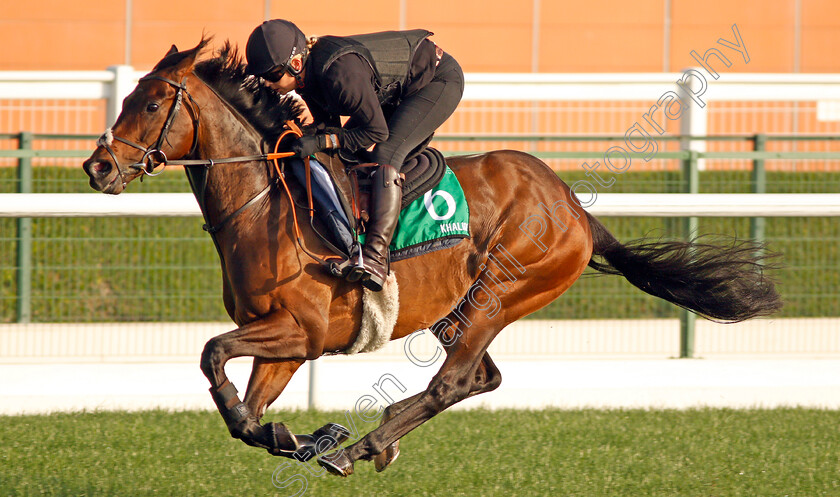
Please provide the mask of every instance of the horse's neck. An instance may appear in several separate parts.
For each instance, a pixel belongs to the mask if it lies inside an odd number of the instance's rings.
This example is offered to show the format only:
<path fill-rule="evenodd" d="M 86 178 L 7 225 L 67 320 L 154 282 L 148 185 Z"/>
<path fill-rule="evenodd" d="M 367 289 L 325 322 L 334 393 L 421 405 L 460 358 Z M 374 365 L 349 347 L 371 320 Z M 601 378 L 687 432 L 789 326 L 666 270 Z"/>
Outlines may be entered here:
<path fill-rule="evenodd" d="M 228 218 L 231 214 L 257 195 L 268 185 L 269 179 L 265 162 L 253 161 L 213 165 L 204 172 L 193 171 L 190 179 L 195 194 L 209 224 L 217 224 Z M 223 102 L 214 95 L 202 107 L 202 112 L 205 117 L 201 124 L 197 154 L 201 159 L 217 159 L 261 154 L 260 138 L 251 127 L 243 123 L 237 115 Z"/>

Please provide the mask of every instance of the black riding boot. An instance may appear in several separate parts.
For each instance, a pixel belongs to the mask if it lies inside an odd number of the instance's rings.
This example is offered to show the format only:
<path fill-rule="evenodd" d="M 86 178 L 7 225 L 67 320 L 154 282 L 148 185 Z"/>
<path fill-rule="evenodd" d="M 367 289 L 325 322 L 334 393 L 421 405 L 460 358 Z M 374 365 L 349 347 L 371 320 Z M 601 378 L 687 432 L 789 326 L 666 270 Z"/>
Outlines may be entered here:
<path fill-rule="evenodd" d="M 362 252 L 362 263 L 364 270 L 364 274 L 360 275 L 364 286 L 373 291 L 381 291 L 389 272 L 388 261 L 388 251 L 399 216 L 402 192 L 400 174 L 392 165 L 381 165 L 373 176 L 372 188 L 370 204 L 370 220 L 367 226 L 365 242 Z"/>

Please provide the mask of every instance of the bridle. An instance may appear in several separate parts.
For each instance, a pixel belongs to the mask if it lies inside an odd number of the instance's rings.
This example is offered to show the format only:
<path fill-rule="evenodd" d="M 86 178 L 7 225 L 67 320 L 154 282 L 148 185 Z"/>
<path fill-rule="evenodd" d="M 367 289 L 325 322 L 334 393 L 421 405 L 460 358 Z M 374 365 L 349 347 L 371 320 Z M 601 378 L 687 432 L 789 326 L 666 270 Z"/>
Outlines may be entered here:
<path fill-rule="evenodd" d="M 200 108 L 186 87 L 187 77 L 183 78 L 180 83 L 162 76 L 152 74 L 143 77 L 138 81 L 160 80 L 176 88 L 175 98 L 157 140 L 154 145 L 146 147 L 111 133 L 110 138 L 141 151 L 143 155 L 139 162 L 125 166 L 140 171 L 143 175 L 154 176 L 161 174 L 163 169 L 155 173 L 156 168 L 161 165 L 179 165 L 187 167 L 203 166 L 208 168 L 217 164 L 273 160 L 277 168 L 277 160 L 295 155 L 290 152 L 277 153 L 275 145 L 275 152 L 227 158 L 198 160 L 187 159 L 169 160 L 161 149 L 167 137 L 175 118 L 182 106 L 187 107 L 192 119 L 193 135 L 192 143 L 187 156 L 192 156 L 197 150 L 200 112 Z M 204 229 L 212 234 L 218 231 L 231 219 L 255 203 L 268 193 L 271 182 L 261 192 L 226 218 L 216 225 L 205 224 Z M 97 145 L 103 147 L 111 157 L 117 169 L 117 174 L 108 186 L 119 180 L 123 180 L 123 188 L 127 183 L 124 178 L 126 174 L 109 142 L 108 135 L 110 130 L 97 141 Z M 207 175 L 203 174 L 203 184 L 193 186 L 202 212 L 207 220 L 204 199 Z M 300 136 L 301 132 L 297 128 L 282 134 L 277 143 L 291 132 Z M 184 104 L 184 95 L 186 95 L 189 104 Z"/>
<path fill-rule="evenodd" d="M 187 161 L 169 161 L 161 148 L 167 137 L 176 116 L 184 101 L 184 95 L 186 95 L 190 103 L 188 110 L 191 116 L 193 124 L 193 141 L 188 156 L 192 155 L 195 151 L 198 143 L 198 128 L 200 113 L 200 109 L 186 87 L 186 77 L 179 83 L 167 78 L 156 75 L 146 75 L 138 81 L 142 82 L 150 80 L 160 80 L 176 88 L 176 95 L 156 143 L 152 146 L 146 147 L 121 137 L 113 135 L 113 139 L 143 152 L 142 158 L 137 162 L 128 166 L 133 169 L 139 169 L 144 175 L 155 176 L 162 172 L 154 172 L 155 168 L 162 164 L 165 168 L 166 164 L 178 165 L 178 163 Z M 104 147 L 113 160 L 118 172 L 112 183 L 118 179 L 124 179 L 124 172 L 113 150 L 104 136 L 98 140 L 97 145 Z M 156 158 L 160 162 L 155 162 Z M 123 186 L 127 186 L 124 181 Z"/>
<path fill-rule="evenodd" d="M 276 160 L 293 156 L 290 152 L 276 153 L 266 153 L 228 158 L 191 160 L 189 159 L 169 160 L 166 155 L 161 149 L 165 141 L 177 114 L 182 106 L 187 107 L 192 119 L 193 131 L 193 140 L 187 156 L 192 156 L 197 148 L 200 111 L 199 107 L 186 87 L 186 75 L 180 83 L 158 75 L 146 75 L 139 82 L 154 80 L 162 81 L 176 88 L 176 95 L 160 134 L 157 140 L 153 146 L 146 147 L 116 135 L 112 135 L 113 139 L 143 152 L 142 158 L 137 162 L 126 166 L 132 169 L 139 170 L 144 174 L 150 176 L 160 175 L 163 169 L 158 172 L 154 172 L 158 166 L 174 165 L 187 166 L 212 166 L 217 164 L 243 162 Z M 102 146 L 109 153 L 118 171 L 117 175 L 110 184 L 121 178 L 125 188 L 124 171 L 104 134 L 97 142 L 97 146 Z M 184 95 L 186 95 L 189 105 L 184 105 Z"/>
<path fill-rule="evenodd" d="M 302 237 L 294 207 L 294 200 L 284 177 L 282 167 L 278 164 L 278 160 L 294 156 L 294 152 L 277 152 L 278 147 L 285 137 L 292 135 L 299 137 L 303 134 L 299 127 L 292 121 L 286 123 L 287 130 L 280 135 L 275 144 L 274 152 L 245 156 L 216 159 L 189 159 L 169 160 L 161 148 L 166 139 L 176 115 L 183 104 L 185 94 L 190 103 L 187 107 L 192 118 L 193 128 L 193 140 L 188 156 L 192 156 L 197 147 L 199 125 L 200 109 L 186 87 L 186 75 L 180 83 L 158 75 L 146 75 L 138 81 L 160 80 L 176 88 L 176 96 L 160 134 L 154 146 L 146 147 L 112 134 L 113 139 L 143 152 L 141 160 L 126 167 L 140 170 L 143 175 L 156 176 L 164 171 L 153 172 L 158 165 L 181 165 L 187 167 L 200 166 L 211 167 L 217 164 L 258 161 L 273 161 L 278 177 L 293 205 L 291 210 L 297 243 L 303 251 L 324 266 L 331 267 L 331 263 L 309 251 L 302 243 Z M 226 223 L 257 202 L 271 189 L 272 181 L 263 190 L 216 225 L 204 224 L 203 229 L 212 235 L 218 232 Z M 97 145 L 104 147 L 113 160 L 118 172 L 110 184 L 121 178 L 124 182 L 124 174 L 118 160 L 105 135 L 98 140 Z M 207 221 L 206 210 L 204 204 L 204 189 L 206 185 L 207 175 L 203 174 L 203 185 L 192 184 L 202 213 Z M 310 223 L 312 225 L 313 210 L 311 188 L 307 180 L 307 187 Z M 303 159 L 309 179 L 309 157 Z M 335 252 L 340 253 L 329 241 L 321 237 Z M 157 157 L 160 161 L 154 162 Z"/>

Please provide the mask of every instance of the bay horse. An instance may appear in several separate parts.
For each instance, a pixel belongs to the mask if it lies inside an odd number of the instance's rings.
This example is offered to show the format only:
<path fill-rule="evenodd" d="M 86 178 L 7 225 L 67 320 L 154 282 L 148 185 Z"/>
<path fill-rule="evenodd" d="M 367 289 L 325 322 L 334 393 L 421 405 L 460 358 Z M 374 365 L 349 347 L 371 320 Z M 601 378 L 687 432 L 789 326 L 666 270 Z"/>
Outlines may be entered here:
<path fill-rule="evenodd" d="M 266 150 L 282 132 L 282 122 L 301 117 L 300 104 L 265 87 L 256 79 L 246 76 L 240 54 L 227 43 L 214 57 L 196 61 L 210 40 L 203 38 L 195 48 L 179 52 L 174 46 L 125 100 L 120 116 L 83 166 L 95 190 L 119 195 L 129 182 L 164 164 L 182 161 L 220 256 L 225 309 L 238 328 L 207 341 L 199 365 L 211 384 L 210 392 L 232 436 L 277 455 L 305 460 L 322 452 L 317 461 L 335 475 L 352 475 L 355 460 L 374 460 L 379 471 L 396 459 L 400 437 L 464 398 L 495 390 L 502 376 L 486 351 L 492 340 L 507 325 L 543 307 L 565 292 L 589 266 L 602 273 L 621 275 L 643 291 L 714 320 L 733 322 L 774 313 L 782 303 L 751 241 L 719 246 L 698 241 L 665 241 L 646 239 L 621 244 L 598 220 L 584 210 L 567 185 L 543 161 L 521 152 L 501 151 L 446 160 L 463 187 L 470 208 L 469 238 L 450 248 L 392 264 L 400 291 L 400 309 L 391 340 L 428 328 L 445 344 L 446 358 L 424 391 L 386 407 L 379 426 L 351 445 L 326 454 L 348 438 L 341 426 L 330 424 L 309 435 L 295 435 L 281 423 L 259 423 L 267 407 L 276 400 L 301 365 L 327 353 L 341 353 L 353 343 L 361 323 L 362 286 L 332 276 L 307 253 L 325 257 L 333 254 L 309 228 L 298 231 L 292 216 L 306 216 L 301 186 L 292 181 L 289 194 L 278 187 Z M 223 370 L 230 358 L 253 356 L 253 367 L 243 401 Z M 297 236 L 306 254 L 294 242 Z"/>

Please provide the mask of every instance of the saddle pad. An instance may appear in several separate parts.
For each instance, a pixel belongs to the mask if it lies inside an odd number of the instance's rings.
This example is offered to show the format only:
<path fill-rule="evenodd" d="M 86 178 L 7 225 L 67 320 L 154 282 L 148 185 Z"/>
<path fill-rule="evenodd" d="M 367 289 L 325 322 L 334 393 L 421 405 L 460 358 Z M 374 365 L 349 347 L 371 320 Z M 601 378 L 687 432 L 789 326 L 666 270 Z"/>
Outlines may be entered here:
<path fill-rule="evenodd" d="M 462 239 L 469 238 L 469 209 L 461 186 L 454 172 L 446 165 L 440 181 L 430 190 L 413 201 L 402 209 L 390 248 L 392 260 L 400 260 L 447 248 L 456 244 Z M 335 191 L 331 178 L 322 164 L 313 159 L 311 163 L 313 194 L 316 205 L 316 213 L 326 224 L 332 237 L 347 249 L 347 254 L 352 251 L 353 237 L 349 221 Z M 302 164 L 295 164 L 292 170 L 299 180 L 303 182 Z M 360 243 L 364 241 L 363 233 L 359 238 Z"/>

